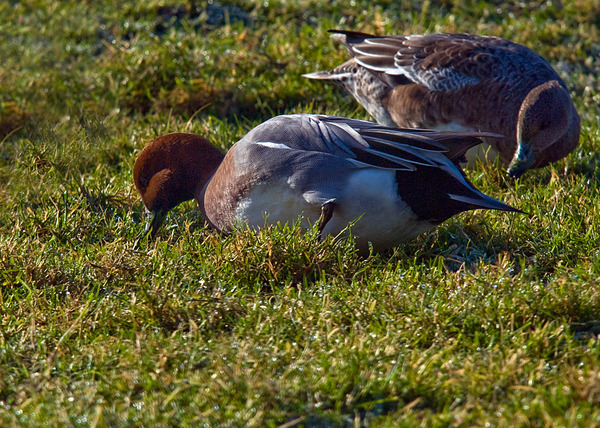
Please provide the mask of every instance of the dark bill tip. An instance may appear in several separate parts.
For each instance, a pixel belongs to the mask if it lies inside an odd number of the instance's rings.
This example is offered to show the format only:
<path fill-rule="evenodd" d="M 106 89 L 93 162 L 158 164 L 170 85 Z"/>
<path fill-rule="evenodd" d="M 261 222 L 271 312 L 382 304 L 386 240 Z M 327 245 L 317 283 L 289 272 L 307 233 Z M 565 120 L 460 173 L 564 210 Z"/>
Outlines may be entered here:
<path fill-rule="evenodd" d="M 163 222 L 167 214 L 161 210 L 153 211 L 146 210 L 146 218 L 145 235 L 150 234 L 151 238 L 155 238 L 155 237 Z"/>
<path fill-rule="evenodd" d="M 520 178 L 535 161 L 535 153 L 531 147 L 531 145 L 526 143 L 520 142 L 517 151 L 514 156 L 507 170 L 508 175 L 515 179 Z"/>

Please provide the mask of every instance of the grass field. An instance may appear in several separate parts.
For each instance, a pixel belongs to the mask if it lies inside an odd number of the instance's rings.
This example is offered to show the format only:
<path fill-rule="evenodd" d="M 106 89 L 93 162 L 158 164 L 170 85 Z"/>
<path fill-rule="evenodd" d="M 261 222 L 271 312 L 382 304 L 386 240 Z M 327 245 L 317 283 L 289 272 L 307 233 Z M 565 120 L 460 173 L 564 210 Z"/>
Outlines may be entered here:
<path fill-rule="evenodd" d="M 353 1 L 344 6 L 323 0 L 246 2 L 145 1 L 13 0 L 0 3 L 0 426 L 307 426 L 600 426 L 600 153 L 600 4 L 597 0 L 501 1 Z M 156 241 L 144 237 L 143 206 L 133 186 L 132 165 L 141 148 L 156 135 L 180 130 L 202 134 L 225 150 L 254 126 L 279 113 L 318 112 L 368 119 L 367 113 L 338 88 L 302 78 L 300 74 L 342 63 L 348 56 L 327 37 L 330 27 L 391 34 L 443 31 L 461 31 L 502 36 L 531 47 L 547 58 L 565 79 L 583 119 L 581 144 L 567 159 L 512 181 L 500 167 L 489 164 L 468 173 L 479 189 L 525 211 L 526 215 L 495 212 L 470 212 L 454 217 L 430 233 L 387 253 L 360 257 L 350 242 L 318 241 L 314 231 L 303 232 L 293 227 L 235 233 L 225 238 L 208 229 L 191 201 L 172 211 Z"/>

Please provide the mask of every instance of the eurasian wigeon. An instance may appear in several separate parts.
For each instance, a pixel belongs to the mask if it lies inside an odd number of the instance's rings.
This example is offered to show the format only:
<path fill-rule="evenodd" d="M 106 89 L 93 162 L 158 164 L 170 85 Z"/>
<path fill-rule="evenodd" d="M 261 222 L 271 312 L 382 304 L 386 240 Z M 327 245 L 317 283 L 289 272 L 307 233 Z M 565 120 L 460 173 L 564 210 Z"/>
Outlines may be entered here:
<path fill-rule="evenodd" d="M 376 36 L 355 32 L 334 30 L 331 37 L 345 45 L 353 58 L 332 70 L 305 74 L 307 78 L 331 80 L 343 86 L 379 123 L 390 126 L 431 128 L 441 130 L 480 130 L 502 134 L 507 138 L 486 140 L 498 154 L 502 162 L 509 165 L 508 173 L 515 178 L 520 176 L 529 168 L 539 168 L 565 157 L 578 145 L 580 133 L 580 120 L 564 82 L 543 58 L 526 47 L 501 38 L 466 34 L 434 34 L 399 36 Z"/>
<path fill-rule="evenodd" d="M 152 141 L 142 150 L 134 165 L 134 182 L 148 211 L 155 215 L 150 227 L 155 234 L 167 212 L 181 202 L 195 198 L 206 220 L 217 230 L 228 231 L 245 222 L 252 227 L 296 221 L 302 215 L 302 227 L 318 224 L 321 233 L 336 235 L 353 222 L 352 232 L 360 249 L 366 249 L 371 241 L 375 250 L 387 249 L 429 230 L 454 215 L 464 211 L 483 208 L 510 211 L 519 211 L 480 192 L 469 182 L 458 164 L 467 149 L 481 142 L 478 137 L 500 137 L 489 133 L 396 129 L 365 121 L 328 116 L 299 114 L 275 117 L 254 128 L 224 155 L 204 138 L 193 134 L 176 133 L 160 136 Z"/>

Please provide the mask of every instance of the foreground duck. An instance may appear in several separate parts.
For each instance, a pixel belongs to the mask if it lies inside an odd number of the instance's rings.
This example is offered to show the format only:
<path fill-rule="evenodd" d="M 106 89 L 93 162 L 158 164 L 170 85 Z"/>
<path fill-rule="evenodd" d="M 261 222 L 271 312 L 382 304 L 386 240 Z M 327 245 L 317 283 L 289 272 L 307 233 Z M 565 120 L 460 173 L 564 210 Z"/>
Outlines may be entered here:
<path fill-rule="evenodd" d="M 544 59 L 526 47 L 500 38 L 462 34 L 435 34 L 400 36 L 379 36 L 347 31 L 335 31 L 332 37 L 345 45 L 353 58 L 332 70 L 305 74 L 307 78 L 332 80 L 345 88 L 379 123 L 390 126 L 461 130 L 482 130 L 506 135 L 504 140 L 486 139 L 505 164 L 509 164 L 508 173 L 514 177 L 519 177 L 529 168 L 539 168 L 565 157 L 578 145 L 580 132 L 580 119 L 563 81 Z"/>
<path fill-rule="evenodd" d="M 152 231 L 156 232 L 167 212 L 181 202 L 195 198 L 206 220 L 217 230 L 228 231 L 245 222 L 252 227 L 296 221 L 302 214 L 302 227 L 318 224 L 321 233 L 336 235 L 355 220 L 352 231 L 359 249 L 366 250 L 370 241 L 376 251 L 387 249 L 429 230 L 454 215 L 464 211 L 483 208 L 510 211 L 519 211 L 478 191 L 468 180 L 458 165 L 466 150 L 481 142 L 478 137 L 500 137 L 487 133 L 395 129 L 369 122 L 329 116 L 311 115 L 291 115 L 275 117 L 254 128 L 224 155 L 204 138 L 193 134 L 175 133 L 161 136 L 148 143 L 134 164 L 134 182 L 147 209 L 153 214 Z"/>

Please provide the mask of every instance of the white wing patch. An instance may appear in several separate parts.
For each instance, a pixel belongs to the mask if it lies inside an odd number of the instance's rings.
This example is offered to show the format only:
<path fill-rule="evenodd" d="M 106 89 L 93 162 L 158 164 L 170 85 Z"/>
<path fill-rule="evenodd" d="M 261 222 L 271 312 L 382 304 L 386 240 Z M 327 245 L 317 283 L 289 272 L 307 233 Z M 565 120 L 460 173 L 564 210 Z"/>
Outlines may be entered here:
<path fill-rule="evenodd" d="M 257 142 L 254 144 L 270 148 L 279 149 L 291 149 L 290 147 L 282 143 L 266 142 Z"/>

